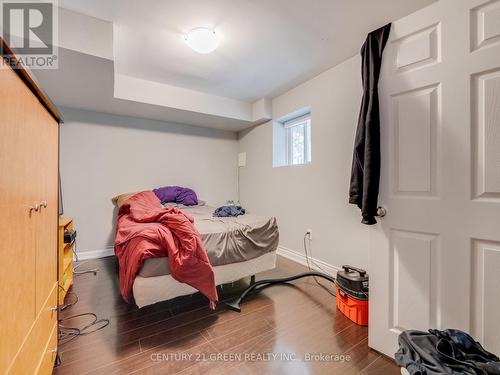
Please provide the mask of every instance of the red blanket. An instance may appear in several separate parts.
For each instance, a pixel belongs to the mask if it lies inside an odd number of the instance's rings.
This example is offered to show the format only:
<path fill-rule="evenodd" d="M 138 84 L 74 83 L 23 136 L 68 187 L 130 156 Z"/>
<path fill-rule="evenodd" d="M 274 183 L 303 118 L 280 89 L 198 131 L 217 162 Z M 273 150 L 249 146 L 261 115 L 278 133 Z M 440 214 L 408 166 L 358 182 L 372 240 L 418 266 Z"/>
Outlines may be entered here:
<path fill-rule="evenodd" d="M 194 226 L 192 218 L 176 208 L 163 208 L 159 200 L 153 192 L 147 191 L 136 194 L 126 201 L 119 210 L 115 243 L 115 253 L 119 260 L 120 290 L 125 301 L 129 302 L 135 277 L 146 259 L 154 257 L 168 256 L 171 276 L 178 281 L 185 283 L 197 289 L 210 300 L 210 306 L 213 310 L 218 299 L 214 277 L 214 273 L 198 232 Z"/>

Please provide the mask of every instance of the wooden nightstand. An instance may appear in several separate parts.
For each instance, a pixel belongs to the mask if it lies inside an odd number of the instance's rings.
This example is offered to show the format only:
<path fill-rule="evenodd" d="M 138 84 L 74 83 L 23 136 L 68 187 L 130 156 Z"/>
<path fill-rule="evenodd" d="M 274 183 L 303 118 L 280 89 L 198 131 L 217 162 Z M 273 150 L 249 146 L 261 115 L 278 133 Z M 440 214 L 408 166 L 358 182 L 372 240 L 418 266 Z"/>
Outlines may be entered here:
<path fill-rule="evenodd" d="M 64 304 L 64 299 L 73 282 L 73 243 L 64 243 L 64 232 L 73 230 L 73 219 L 70 218 L 60 217 L 59 222 L 58 238 L 59 242 L 58 257 L 58 274 L 59 286 L 58 301 L 59 305 Z"/>

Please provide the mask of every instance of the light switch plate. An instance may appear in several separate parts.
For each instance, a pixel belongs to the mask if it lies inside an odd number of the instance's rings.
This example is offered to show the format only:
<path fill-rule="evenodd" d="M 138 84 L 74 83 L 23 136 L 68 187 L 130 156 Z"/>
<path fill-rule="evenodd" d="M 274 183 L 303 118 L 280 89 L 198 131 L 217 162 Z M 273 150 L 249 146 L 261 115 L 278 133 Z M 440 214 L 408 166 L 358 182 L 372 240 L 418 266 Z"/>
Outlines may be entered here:
<path fill-rule="evenodd" d="M 243 152 L 238 154 L 238 167 L 242 167 L 246 166 L 246 152 Z"/>

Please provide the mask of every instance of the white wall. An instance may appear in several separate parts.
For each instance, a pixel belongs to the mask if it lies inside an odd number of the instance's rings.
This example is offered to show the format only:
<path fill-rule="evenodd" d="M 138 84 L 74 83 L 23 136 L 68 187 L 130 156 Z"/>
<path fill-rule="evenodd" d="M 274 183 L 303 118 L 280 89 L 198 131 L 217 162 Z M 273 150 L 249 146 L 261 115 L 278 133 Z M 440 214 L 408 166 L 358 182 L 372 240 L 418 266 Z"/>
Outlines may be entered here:
<path fill-rule="evenodd" d="M 120 193 L 149 189 L 166 185 L 179 185 L 193 188 L 200 198 L 215 206 L 236 197 L 237 177 L 237 143 L 236 134 L 223 131 L 99 113 L 65 108 L 61 108 L 65 122 L 61 127 L 61 149 L 60 160 L 64 214 L 74 218 L 78 236 L 77 244 L 79 253 L 107 248 L 113 246 L 116 211 L 111 201 L 112 197 Z"/>
<path fill-rule="evenodd" d="M 360 58 L 356 56 L 280 96 L 273 100 L 273 118 L 277 119 L 289 113 L 305 107 L 311 107 L 312 163 L 302 166 L 272 168 L 273 128 L 270 122 L 239 134 L 239 152 L 247 152 L 247 165 L 241 169 L 241 200 L 248 210 L 259 214 L 276 216 L 280 229 L 280 245 L 293 251 L 303 254 L 303 236 L 307 228 L 313 229 L 313 257 L 334 266 L 349 264 L 364 267 L 368 267 L 368 227 L 360 224 L 361 216 L 358 207 L 348 204 L 348 192 L 354 139 L 362 92 L 361 85 Z"/>

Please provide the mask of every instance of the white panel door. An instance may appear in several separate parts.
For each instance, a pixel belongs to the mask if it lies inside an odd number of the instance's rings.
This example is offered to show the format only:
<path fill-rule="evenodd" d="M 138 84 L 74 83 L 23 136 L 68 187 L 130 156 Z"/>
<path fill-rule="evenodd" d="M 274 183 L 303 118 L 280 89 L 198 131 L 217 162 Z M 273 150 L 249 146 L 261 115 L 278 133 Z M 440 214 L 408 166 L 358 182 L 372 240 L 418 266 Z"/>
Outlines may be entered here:
<path fill-rule="evenodd" d="M 436 3 L 394 23 L 384 55 L 380 85 L 382 157 L 380 204 L 387 208 L 389 214 L 370 230 L 370 306 L 369 343 L 371 347 L 390 356 L 396 352 L 398 334 L 405 329 L 456 328 L 468 331 L 491 351 L 500 354 L 500 0 L 441 0 Z"/>

